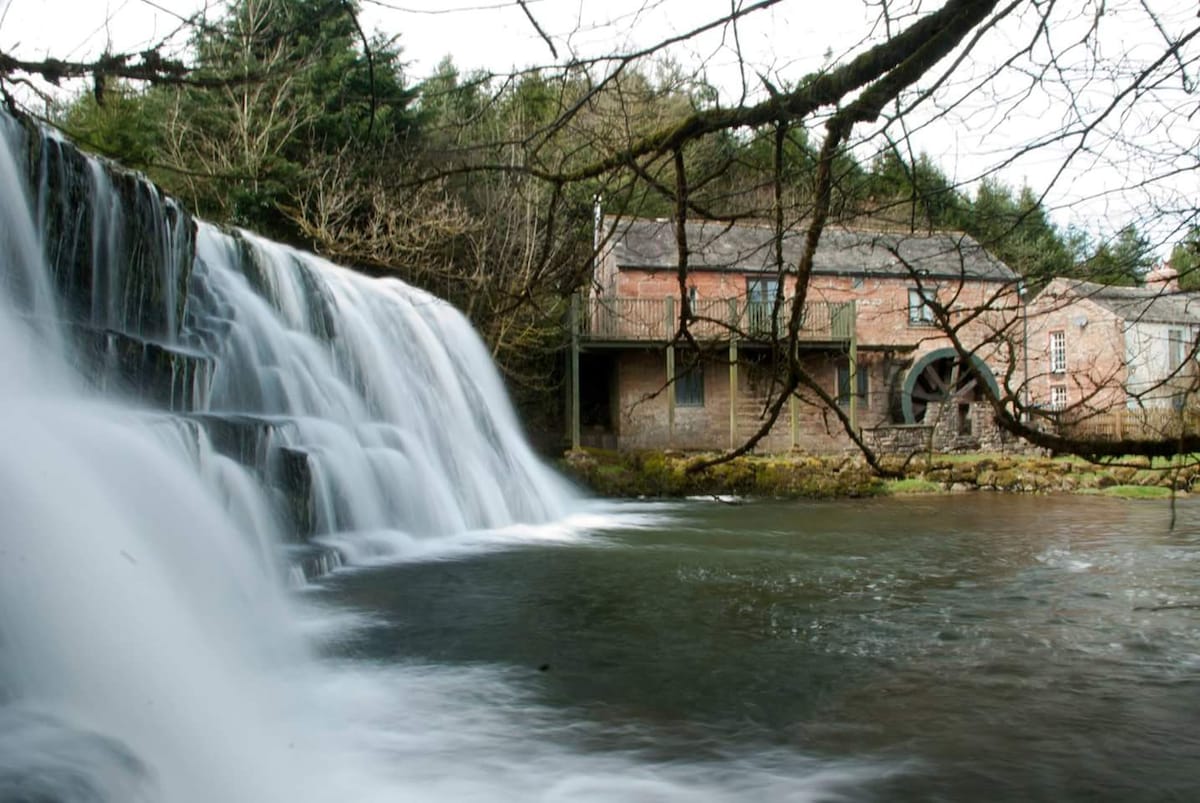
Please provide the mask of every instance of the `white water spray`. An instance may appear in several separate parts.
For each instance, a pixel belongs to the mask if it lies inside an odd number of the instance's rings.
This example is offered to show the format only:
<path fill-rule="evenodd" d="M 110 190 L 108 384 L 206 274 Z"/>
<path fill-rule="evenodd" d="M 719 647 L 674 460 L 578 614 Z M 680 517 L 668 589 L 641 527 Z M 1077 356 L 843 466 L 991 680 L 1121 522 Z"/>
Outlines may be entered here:
<path fill-rule="evenodd" d="M 579 728 L 538 706 L 519 682 L 492 668 L 366 667 L 316 660 L 302 631 L 342 632 L 344 615 L 299 607 L 285 592 L 278 550 L 300 519 L 349 554 L 373 560 L 392 549 L 435 555 L 439 539 L 473 549 L 472 534 L 499 527 L 507 540 L 539 537 L 538 525 L 562 515 L 567 496 L 560 482 L 531 456 L 480 339 L 448 305 L 397 282 L 374 282 L 247 234 L 230 235 L 201 224 L 194 238 L 182 213 L 143 182 L 109 173 L 56 140 L 42 141 L 39 169 L 24 171 L 11 155 L 30 151 L 26 131 L 0 115 L 0 457 L 0 800 L 84 803 L 143 801 L 255 803 L 323 801 L 812 800 L 841 778 L 804 767 L 765 774 L 760 766 L 656 767 L 625 754 L 591 755 L 575 752 L 558 737 Z M 52 188 L 68 181 L 93 200 L 89 209 L 63 209 Z M 80 274 L 80 248 L 103 262 L 102 276 Z M 148 274 L 135 271 L 127 249 L 157 254 Z M 96 391 L 114 387 L 151 402 L 101 400 Z M 182 315 L 172 290 L 186 277 L 189 293 Z M 151 378 L 170 391 L 146 394 Z M 115 196 L 133 193 L 140 211 Z"/>
<path fill-rule="evenodd" d="M 312 474 L 317 533 L 399 529 L 422 537 L 559 518 L 564 514 L 565 486 L 536 460 L 525 443 L 485 346 L 462 316 L 443 302 L 400 282 L 368 279 L 314 257 L 244 233 L 231 236 L 201 225 L 188 322 L 205 347 L 217 355 L 206 410 L 226 415 L 263 417 L 273 425 L 280 445 L 305 453 Z"/>
<path fill-rule="evenodd" d="M 429 538 L 471 528 L 549 519 L 561 512 L 562 486 L 525 448 L 487 353 L 464 320 L 443 302 L 396 283 L 372 282 L 249 235 L 230 236 L 201 224 L 197 264 L 185 266 L 186 220 L 149 185 L 81 157 L 67 144 L 0 116 L 0 343 L 0 439 L 6 446 L 0 458 L 0 800 L 331 800 L 353 790 L 318 781 L 302 769 L 340 752 L 303 713 L 288 680 L 314 670 L 306 650 L 294 638 L 280 579 L 278 494 L 262 484 L 284 448 L 308 466 L 318 529 L 352 539 L 355 529 L 396 529 Z M 194 417 L 100 401 L 87 386 L 109 387 L 111 370 L 142 371 L 156 358 L 170 364 L 198 362 L 179 407 Z M 245 466 L 213 446 L 207 430 L 227 431 L 247 424 L 252 432 Z M 187 324 L 179 327 L 174 289 L 186 267 L 192 270 Z M 66 210 L 55 193 L 68 183 L 89 205 Z M 13 157 L 29 151 L 31 135 L 42 161 L 31 171 Z M 147 276 L 133 275 L 144 251 L 158 254 Z M 118 182 L 136 199 L 132 211 L 119 193 Z M 263 282 L 256 294 L 241 269 Z"/>

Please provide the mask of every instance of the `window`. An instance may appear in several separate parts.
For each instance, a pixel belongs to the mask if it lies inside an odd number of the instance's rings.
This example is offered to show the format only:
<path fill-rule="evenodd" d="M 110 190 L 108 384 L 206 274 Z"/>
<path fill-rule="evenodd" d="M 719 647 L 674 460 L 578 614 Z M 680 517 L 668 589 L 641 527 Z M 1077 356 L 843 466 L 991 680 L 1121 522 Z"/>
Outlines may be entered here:
<path fill-rule="evenodd" d="M 1049 332 L 1050 369 L 1051 373 L 1064 373 L 1066 370 L 1066 355 L 1065 332 L 1060 330 Z"/>
<path fill-rule="evenodd" d="M 773 278 L 747 278 L 747 326 L 751 333 L 763 333 L 771 331 L 771 313 L 778 288 L 778 280 Z"/>
<path fill-rule="evenodd" d="M 1056 385 L 1050 387 L 1050 407 L 1054 410 L 1062 410 L 1066 408 L 1067 404 L 1067 387 L 1064 385 Z"/>
<path fill-rule="evenodd" d="M 770 304 L 774 301 L 778 288 L 778 280 L 774 278 L 747 278 L 747 297 L 750 302 Z"/>
<path fill-rule="evenodd" d="M 840 362 L 837 367 L 837 401 L 839 405 L 848 406 L 850 401 L 850 374 L 849 365 Z M 856 394 L 859 406 L 867 408 L 869 397 L 869 380 L 867 366 L 860 362 L 855 372 L 857 389 Z"/>
<path fill-rule="evenodd" d="M 1183 365 L 1187 349 L 1186 343 L 1183 330 L 1179 329 L 1168 329 L 1168 368 L 1173 374 Z"/>
<path fill-rule="evenodd" d="M 926 287 L 927 288 L 913 288 L 908 290 L 909 324 L 929 325 L 935 322 L 934 310 L 929 302 L 936 300 L 934 289 Z"/>
<path fill-rule="evenodd" d="M 679 371 L 676 375 L 674 385 L 675 403 L 679 406 L 704 406 L 704 376 L 703 365 L 693 360 Z"/>

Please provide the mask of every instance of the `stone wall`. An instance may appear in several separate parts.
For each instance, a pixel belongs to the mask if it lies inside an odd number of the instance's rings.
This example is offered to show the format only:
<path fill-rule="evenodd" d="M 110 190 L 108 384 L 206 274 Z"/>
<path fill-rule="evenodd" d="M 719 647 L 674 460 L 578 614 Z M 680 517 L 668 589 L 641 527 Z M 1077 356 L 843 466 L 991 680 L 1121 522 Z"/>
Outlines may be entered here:
<path fill-rule="evenodd" d="M 866 428 L 863 432 L 864 440 L 869 447 L 881 455 L 906 455 L 930 450 L 930 441 L 934 428 L 923 424 L 908 425 L 900 424 Z"/>
<path fill-rule="evenodd" d="M 976 402 L 968 405 L 948 404 L 929 408 L 924 422 L 917 424 L 889 424 L 865 428 L 863 432 L 865 443 L 881 455 L 907 455 L 930 451 L 936 454 L 975 452 L 990 452 L 1032 454 L 1040 454 L 1041 450 L 1013 436 L 997 425 L 993 411 L 987 402 Z"/>

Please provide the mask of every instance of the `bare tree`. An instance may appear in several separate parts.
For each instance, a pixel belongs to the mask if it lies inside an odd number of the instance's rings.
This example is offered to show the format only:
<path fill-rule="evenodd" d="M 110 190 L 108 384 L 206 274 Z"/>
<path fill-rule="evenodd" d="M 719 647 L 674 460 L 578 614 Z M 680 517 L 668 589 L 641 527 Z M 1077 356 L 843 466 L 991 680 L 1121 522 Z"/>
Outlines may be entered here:
<path fill-rule="evenodd" d="M 1101 231 L 1136 222 L 1163 246 L 1195 229 L 1198 213 L 1193 190 L 1200 140 L 1194 120 L 1199 26 L 1194 10 L 1148 0 L 1096 0 L 1075 4 L 1029 0 L 865 1 L 860 35 L 830 47 L 820 64 L 797 76 L 783 69 L 788 53 L 756 60 L 741 41 L 746 26 L 766 14 L 813 14 L 813 7 L 785 0 L 735 2 L 724 12 L 649 44 L 600 55 L 575 52 L 533 4 L 512 4 L 549 63 L 510 75 L 475 74 L 449 88 L 430 85 L 421 103 L 431 108 L 443 97 L 470 98 L 460 116 L 441 119 L 441 134 L 427 138 L 427 156 L 405 174 L 381 176 L 365 201 L 347 196 L 333 160 L 289 213 L 299 228 L 331 254 L 379 265 L 413 257 L 427 282 L 484 307 L 532 310 L 530 318 L 497 316 L 490 334 L 496 344 L 526 344 L 524 320 L 562 313 L 561 299 L 580 284 L 586 264 L 577 247 L 589 241 L 590 199 L 601 194 L 610 215 L 655 213 L 673 222 L 677 269 L 673 343 L 695 347 L 697 326 L 731 325 L 692 307 L 687 287 L 698 244 L 689 240 L 689 223 L 754 221 L 773 232 L 772 269 L 777 280 L 770 331 L 737 332 L 768 341 L 770 373 L 760 426 L 722 459 L 750 451 L 766 437 L 792 398 L 801 395 L 826 408 L 876 467 L 879 460 L 825 384 L 797 357 L 814 265 L 829 223 L 866 215 L 917 230 L 934 224 L 918 213 L 1009 171 L 1039 165 L 1027 206 L 981 244 L 991 249 L 1033 214 L 1061 213 L 1068 202 L 1113 219 Z M 930 322 L 951 344 L 968 376 L 980 355 L 1003 368 L 996 387 L 981 382 L 996 420 L 1006 431 L 1045 448 L 1091 455 L 1160 455 L 1200 451 L 1200 436 L 1185 427 L 1105 439 L 1076 424 L 1099 414 L 1102 388 L 1126 382 L 1118 370 L 1100 364 L 1061 410 L 1038 399 L 1033 386 L 1045 378 L 1030 355 L 1029 284 L 1050 278 L 1031 275 L 979 300 L 951 287 L 929 299 Z M 921 154 L 947 130 L 957 130 L 966 146 L 948 184 L 930 189 L 911 177 L 908 196 L 861 198 L 859 166 L 889 157 L 917 169 Z M 10 82 L 31 75 L 113 75 L 150 80 L 193 81 L 182 65 L 158 61 L 151 50 L 141 58 L 73 65 L 22 62 L 0 54 L 0 76 Z M 708 63 L 679 61 L 678 47 L 715 39 L 739 64 L 740 85 L 714 90 L 704 78 Z M 1189 330 L 1186 354 L 1166 380 L 1177 396 L 1190 399 L 1196 334 Z M 1161 391 L 1161 381 L 1129 392 L 1121 404 L 1135 407 Z M 671 81 L 646 81 L 657 63 L 676 57 Z M 799 230 L 804 244 L 793 259 L 783 244 Z M 827 43 L 796 42 L 796 50 L 827 50 Z M 644 1 L 630 20 L 663 5 Z M 921 266 L 911 265 L 911 279 L 921 288 Z M 418 221 L 435 222 L 429 238 Z"/>
<path fill-rule="evenodd" d="M 789 82 L 760 76 L 761 92 L 748 85 L 739 103 L 702 105 L 648 126 L 616 89 L 641 60 L 685 39 L 718 29 L 736 42 L 739 23 L 751 16 L 789 3 L 747 3 L 684 34 L 632 52 L 587 61 L 588 89 L 542 130 L 524 140 L 525 158 L 518 166 L 466 160 L 435 174 L 440 177 L 465 171 L 520 171 L 558 189 L 584 183 L 604 189 L 614 211 L 637 207 L 641 192 L 655 194 L 669 203 L 676 236 L 677 296 L 676 344 L 690 344 L 698 316 L 689 301 L 690 262 L 698 245 L 688 241 L 689 222 L 701 219 L 762 221 L 774 229 L 777 321 L 772 356 L 774 379 L 758 430 L 720 459 L 748 452 L 768 434 L 793 394 L 804 391 L 828 407 L 875 466 L 879 461 L 828 392 L 796 356 L 814 260 L 848 175 L 838 162 L 848 154 L 901 152 L 914 164 L 922 135 L 940 125 L 954 122 L 1000 141 L 988 161 L 972 160 L 955 184 L 966 188 L 997 171 L 1035 159 L 1054 162 L 1036 189 L 1036 202 L 1052 209 L 1069 181 L 1085 187 L 1089 173 L 1122 176 L 1121 185 L 1085 189 L 1083 201 L 1103 215 L 1104 206 L 1126 219 L 1134 214 L 1165 243 L 1195 220 L 1196 208 L 1179 179 L 1196 171 L 1195 78 L 1199 26 L 1193 12 L 1147 2 L 1063 4 L 1015 1 L 947 0 L 936 7 L 884 1 L 870 6 L 877 16 L 859 43 L 818 70 Z M 1147 431 L 1109 440 L 1061 423 L 1095 416 L 1097 395 L 1080 389 L 1068 410 L 1053 410 L 1030 395 L 1025 313 L 1016 281 L 984 306 L 964 308 L 953 292 L 935 302 L 934 323 L 959 354 L 966 372 L 983 350 L 1006 352 L 1001 386 L 985 393 L 1000 426 L 1045 449 L 1097 455 L 1165 455 L 1200 448 L 1200 435 L 1176 427 L 1169 437 Z M 773 157 L 754 165 L 709 159 L 714 141 L 728 137 L 762 137 Z M 797 133 L 814 142 L 815 157 L 803 192 L 785 178 L 784 148 Z M 565 138 L 614 101 L 611 123 L 584 148 L 562 148 Z M 798 227 L 805 231 L 805 246 L 794 263 L 784 260 L 783 238 Z M 1018 138 L 1006 134 L 1008 120 L 1024 126 L 1050 112 L 1054 121 Z M 1120 379 L 1115 371 L 1098 367 L 1092 385 L 1109 387 Z M 1149 36 L 1124 49 L 1118 34 L 1138 26 Z M 990 316 L 991 334 L 964 338 L 964 330 Z M 1122 405 L 1137 406 L 1159 387 L 1134 389 Z M 1187 385 L 1189 360 L 1183 360 L 1168 381 Z M 736 172 L 744 192 L 736 198 L 721 179 Z"/>

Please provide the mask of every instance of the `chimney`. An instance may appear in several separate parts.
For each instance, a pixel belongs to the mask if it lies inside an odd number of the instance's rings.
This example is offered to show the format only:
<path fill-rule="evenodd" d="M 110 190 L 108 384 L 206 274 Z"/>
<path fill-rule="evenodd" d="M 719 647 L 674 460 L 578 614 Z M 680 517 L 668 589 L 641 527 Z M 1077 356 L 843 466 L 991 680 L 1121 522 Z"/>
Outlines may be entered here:
<path fill-rule="evenodd" d="M 1161 292 L 1168 293 L 1180 292 L 1180 286 L 1178 280 L 1178 272 L 1166 262 L 1155 267 L 1148 272 L 1144 280 L 1145 287 L 1155 289 Z"/>

